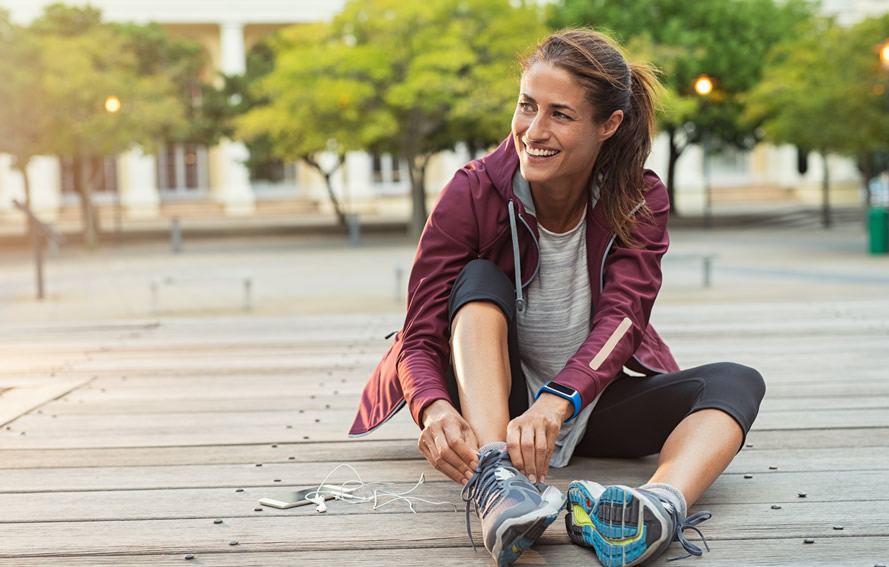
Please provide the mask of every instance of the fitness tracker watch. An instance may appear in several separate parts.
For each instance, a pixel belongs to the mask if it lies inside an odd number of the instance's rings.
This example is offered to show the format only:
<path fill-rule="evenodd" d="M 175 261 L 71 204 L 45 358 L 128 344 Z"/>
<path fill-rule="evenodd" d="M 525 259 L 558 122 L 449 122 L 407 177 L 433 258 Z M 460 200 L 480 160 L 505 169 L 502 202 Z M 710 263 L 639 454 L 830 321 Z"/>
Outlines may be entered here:
<path fill-rule="evenodd" d="M 550 393 L 572 402 L 574 407 L 573 415 L 565 421 L 566 423 L 571 421 L 580 413 L 582 404 L 581 397 L 578 391 L 573 388 L 551 381 L 549 381 L 542 386 L 535 396 L 535 400 L 539 398 L 542 393 Z"/>

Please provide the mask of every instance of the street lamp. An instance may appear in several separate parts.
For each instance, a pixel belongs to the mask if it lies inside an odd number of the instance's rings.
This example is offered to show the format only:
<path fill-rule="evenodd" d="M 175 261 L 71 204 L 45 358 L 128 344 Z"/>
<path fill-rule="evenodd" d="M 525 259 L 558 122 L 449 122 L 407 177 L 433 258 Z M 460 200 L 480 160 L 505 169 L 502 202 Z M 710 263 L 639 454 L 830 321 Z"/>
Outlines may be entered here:
<path fill-rule="evenodd" d="M 114 201 L 114 212 L 115 234 L 116 241 L 120 242 L 122 223 L 122 218 L 120 191 L 116 183 L 115 182 Z M 111 95 L 106 98 L 104 105 L 105 111 L 112 115 L 121 110 L 122 105 L 120 100 L 117 96 Z"/>
<path fill-rule="evenodd" d="M 709 161 L 709 153 L 708 132 L 706 127 L 702 127 L 701 140 L 703 177 L 705 186 L 705 195 L 704 224 L 705 228 L 710 229 L 712 225 L 712 208 L 711 185 Z M 703 101 L 701 109 L 706 109 L 709 103 L 709 95 L 712 93 L 714 86 L 713 80 L 706 74 L 700 74 L 694 82 L 694 91 L 701 97 Z"/>
<path fill-rule="evenodd" d="M 121 102 L 118 97 L 112 95 L 106 98 L 104 106 L 105 110 L 109 113 L 113 114 L 117 112 L 121 109 Z"/>

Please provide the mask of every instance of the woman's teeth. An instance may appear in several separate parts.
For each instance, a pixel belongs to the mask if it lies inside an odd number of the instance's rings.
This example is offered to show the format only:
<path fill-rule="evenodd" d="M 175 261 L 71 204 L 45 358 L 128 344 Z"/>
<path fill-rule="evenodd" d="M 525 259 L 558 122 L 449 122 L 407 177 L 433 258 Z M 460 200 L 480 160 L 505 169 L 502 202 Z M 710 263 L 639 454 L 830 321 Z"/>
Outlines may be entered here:
<path fill-rule="evenodd" d="M 529 154 L 536 157 L 546 157 L 553 156 L 559 152 L 555 150 L 536 149 L 526 146 L 526 149 Z"/>

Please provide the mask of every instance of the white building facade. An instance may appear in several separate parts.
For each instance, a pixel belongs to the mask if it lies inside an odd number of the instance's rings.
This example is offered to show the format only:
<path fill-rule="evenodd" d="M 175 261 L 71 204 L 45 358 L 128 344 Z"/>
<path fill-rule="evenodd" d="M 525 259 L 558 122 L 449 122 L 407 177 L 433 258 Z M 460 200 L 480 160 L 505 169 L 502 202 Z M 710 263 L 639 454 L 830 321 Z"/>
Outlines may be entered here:
<path fill-rule="evenodd" d="M 281 183 L 252 182 L 244 165 L 248 149 L 240 142 L 225 139 L 215 147 L 167 146 L 156 154 L 145 154 L 138 149 L 93 163 L 93 178 L 101 180 L 96 195 L 98 205 L 118 199 L 126 219 L 163 217 L 170 207 L 211 205 L 210 210 L 226 216 L 254 215 L 265 203 L 299 200 L 315 200 L 327 207 L 323 179 L 301 164 L 285 164 Z M 198 41 L 205 49 L 214 68 L 229 75 L 245 72 L 247 51 L 261 39 L 287 25 L 329 20 L 342 8 L 346 0 L 218 0 L 212 3 L 196 0 L 91 0 L 90 4 L 101 9 L 106 21 L 158 22 L 172 35 Z M 800 201 L 817 202 L 821 171 L 819 156 L 811 156 L 808 174 L 798 175 L 796 149 L 761 146 L 750 152 L 725 153 L 709 158 L 714 199 L 727 195 L 754 194 L 751 190 L 791 192 Z M 406 166 L 388 157 L 353 152 L 335 176 L 335 189 L 347 207 L 355 212 L 368 211 L 407 215 L 409 186 Z M 31 163 L 32 203 L 38 215 L 51 222 L 64 218 L 76 218 L 79 198 L 73 193 L 70 165 L 52 157 L 40 157 Z M 701 212 L 704 205 L 703 153 L 694 145 L 681 156 L 676 170 L 676 206 L 685 213 Z M 15 222 L 21 216 L 12 211 L 12 199 L 24 199 L 22 175 L 10 168 L 11 158 L 0 154 L 0 221 Z M 431 199 L 470 155 L 460 150 L 443 154 L 431 162 L 426 176 Z M 832 160 L 831 174 L 834 186 L 840 188 L 836 201 L 860 200 L 859 180 L 853 164 L 843 159 Z M 825 10 L 836 12 L 845 22 L 889 9 L 888 0 L 826 1 Z M 16 22 L 27 24 L 55 0 L 0 0 Z M 666 176 L 668 149 L 663 135 L 657 139 L 648 166 Z M 504 124 L 504 137 L 510 125 Z"/>

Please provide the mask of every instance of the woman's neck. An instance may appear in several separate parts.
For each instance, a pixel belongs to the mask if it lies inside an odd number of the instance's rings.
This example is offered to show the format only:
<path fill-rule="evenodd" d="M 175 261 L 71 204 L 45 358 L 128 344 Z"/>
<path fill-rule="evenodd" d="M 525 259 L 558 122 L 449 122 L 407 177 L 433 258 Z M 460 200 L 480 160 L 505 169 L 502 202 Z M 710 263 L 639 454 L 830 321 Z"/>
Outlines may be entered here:
<path fill-rule="evenodd" d="M 561 191 L 537 184 L 531 184 L 531 190 L 538 224 L 542 226 L 551 232 L 558 233 L 568 232 L 578 224 L 582 218 L 589 199 L 589 191 L 587 185 L 568 191 Z"/>

